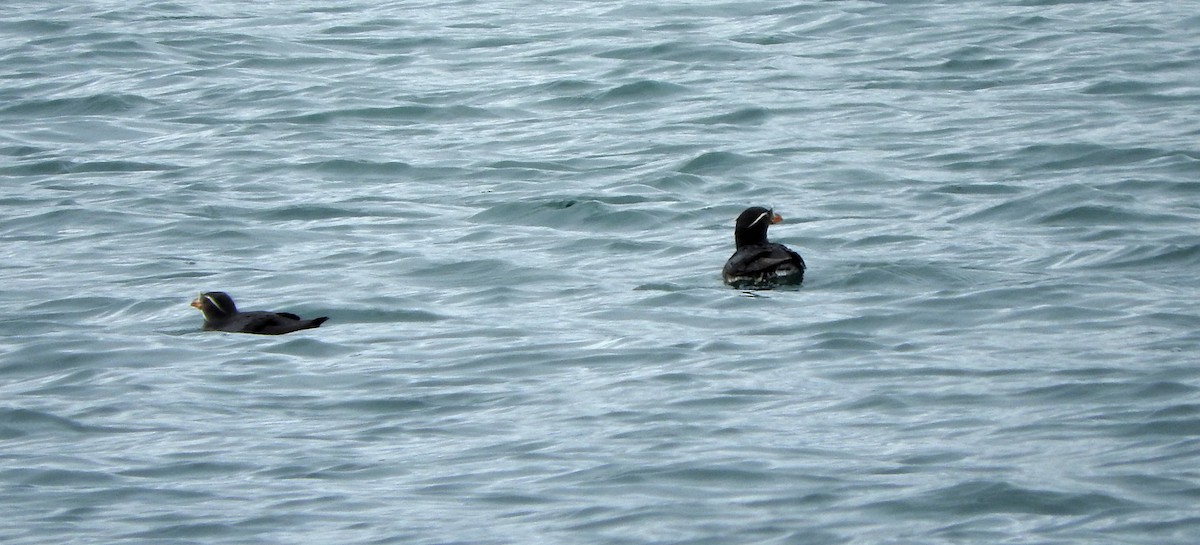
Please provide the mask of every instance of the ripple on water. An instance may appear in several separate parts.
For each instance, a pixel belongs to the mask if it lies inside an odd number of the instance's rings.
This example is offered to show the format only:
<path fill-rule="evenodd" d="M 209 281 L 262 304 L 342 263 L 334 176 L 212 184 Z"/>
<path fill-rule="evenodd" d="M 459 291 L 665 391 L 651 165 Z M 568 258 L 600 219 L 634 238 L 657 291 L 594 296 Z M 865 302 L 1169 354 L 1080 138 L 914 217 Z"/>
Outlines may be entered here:
<path fill-rule="evenodd" d="M 977 480 L 920 492 L 905 498 L 874 503 L 869 508 L 891 513 L 919 517 L 958 516 L 980 516 L 996 514 L 1015 513 L 1048 516 L 1083 516 L 1108 514 L 1115 510 L 1126 511 L 1137 508 L 1138 504 L 1098 492 L 1078 493 L 1023 487 L 1000 481 Z"/>
<path fill-rule="evenodd" d="M 1195 15 L 1189 3 L 1015 3 L 885 2 L 723 3 L 439 3 L 434 10 L 388 4 L 245 3 L 233 10 L 193 3 L 69 7 L 18 2 L 0 11 L 7 48 L 0 48 L 0 178 L 0 362 L 1 534 L 15 545 L 88 541 L 490 543 L 859 543 L 1148 542 L 1184 545 L 1200 526 L 1194 513 L 1200 376 L 1190 358 L 1200 343 L 1195 297 L 1197 170 Z M 789 220 L 771 235 L 802 253 L 811 266 L 803 287 L 757 292 L 734 291 L 719 280 L 736 213 L 756 203 L 776 207 Z M 200 289 L 227 289 L 246 306 L 331 316 L 320 328 L 280 338 L 204 332 L 188 301 Z"/>

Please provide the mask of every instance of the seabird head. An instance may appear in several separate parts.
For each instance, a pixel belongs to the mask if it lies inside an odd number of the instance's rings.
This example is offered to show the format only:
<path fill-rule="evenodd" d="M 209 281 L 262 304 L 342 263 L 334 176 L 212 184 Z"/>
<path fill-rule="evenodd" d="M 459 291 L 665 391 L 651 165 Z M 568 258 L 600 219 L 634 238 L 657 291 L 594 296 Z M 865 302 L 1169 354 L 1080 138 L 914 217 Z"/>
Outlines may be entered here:
<path fill-rule="evenodd" d="M 223 292 L 203 292 L 190 304 L 201 311 L 206 321 L 212 321 L 224 319 L 237 313 L 237 309 L 232 298 L 227 294 Z"/>
<path fill-rule="evenodd" d="M 737 247 L 767 243 L 767 230 L 770 225 L 781 222 L 783 218 L 770 209 L 759 207 L 750 207 L 740 214 L 735 223 L 735 240 Z"/>

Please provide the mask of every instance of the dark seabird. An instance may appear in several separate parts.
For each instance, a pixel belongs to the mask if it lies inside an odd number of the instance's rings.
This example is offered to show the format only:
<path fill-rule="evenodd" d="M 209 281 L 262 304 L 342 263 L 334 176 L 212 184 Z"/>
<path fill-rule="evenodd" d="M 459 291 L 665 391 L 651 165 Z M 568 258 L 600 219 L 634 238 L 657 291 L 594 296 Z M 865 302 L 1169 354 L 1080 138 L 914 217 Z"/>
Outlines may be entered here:
<path fill-rule="evenodd" d="M 317 328 L 329 318 L 321 317 L 305 321 L 295 314 L 280 312 L 256 311 L 239 312 L 230 296 L 223 292 L 203 292 L 190 304 L 202 312 L 204 319 L 203 330 L 211 330 L 228 332 L 270 335 L 279 335 L 305 329 Z"/>
<path fill-rule="evenodd" d="M 767 233 L 769 225 L 782 222 L 782 217 L 776 214 L 772 210 L 760 207 L 751 207 L 742 212 L 737 218 L 734 231 L 736 250 L 726 263 L 722 272 L 725 283 L 737 288 L 754 289 L 767 289 L 782 284 L 801 284 L 806 267 L 805 263 L 800 255 L 781 244 L 768 242 Z"/>

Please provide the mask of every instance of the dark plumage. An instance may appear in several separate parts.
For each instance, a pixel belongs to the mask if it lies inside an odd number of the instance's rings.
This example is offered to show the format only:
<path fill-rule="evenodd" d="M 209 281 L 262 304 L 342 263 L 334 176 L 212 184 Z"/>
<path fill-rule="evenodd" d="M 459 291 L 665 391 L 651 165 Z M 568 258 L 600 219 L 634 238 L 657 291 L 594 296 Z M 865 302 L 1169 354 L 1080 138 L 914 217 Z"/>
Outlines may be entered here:
<path fill-rule="evenodd" d="M 190 304 L 202 312 L 204 319 L 203 330 L 211 330 L 228 332 L 270 335 L 279 335 L 305 329 L 316 328 L 329 318 L 321 317 L 305 321 L 295 314 L 279 312 L 255 311 L 239 312 L 230 296 L 223 292 L 203 292 Z"/>
<path fill-rule="evenodd" d="M 725 283 L 738 288 L 770 288 L 780 284 L 798 284 L 802 282 L 806 266 L 804 261 L 800 255 L 781 244 L 768 242 L 767 230 L 770 225 L 782 221 L 781 217 L 769 209 L 758 207 L 751 207 L 742 212 L 737 219 L 734 230 L 736 250 L 726 263 L 722 272 Z"/>

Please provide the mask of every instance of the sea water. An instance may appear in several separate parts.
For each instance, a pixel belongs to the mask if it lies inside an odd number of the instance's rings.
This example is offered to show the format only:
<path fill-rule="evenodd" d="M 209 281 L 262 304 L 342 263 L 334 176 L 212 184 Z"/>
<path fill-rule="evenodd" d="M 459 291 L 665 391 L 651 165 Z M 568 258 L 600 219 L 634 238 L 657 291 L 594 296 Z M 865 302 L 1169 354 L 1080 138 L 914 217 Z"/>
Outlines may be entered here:
<path fill-rule="evenodd" d="M 721 544 L 1193 544 L 1200 540 L 1200 282 L 1200 13 L 1193 2 L 1076 1 L 534 2 L 525 1 L 319 2 L 15 1 L 0 10 L 0 535 L 2 543 Z M 769 235 L 802 254 L 810 267 L 801 288 L 746 292 L 723 286 L 719 270 L 733 250 L 733 217 L 757 204 L 785 217 Z M 241 307 L 330 317 L 322 328 L 279 337 L 204 332 L 189 300 L 210 289 L 230 292 Z"/>

